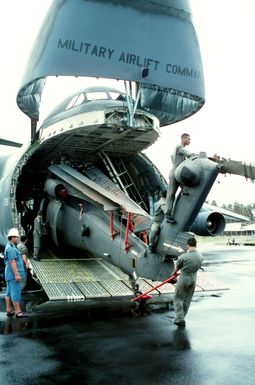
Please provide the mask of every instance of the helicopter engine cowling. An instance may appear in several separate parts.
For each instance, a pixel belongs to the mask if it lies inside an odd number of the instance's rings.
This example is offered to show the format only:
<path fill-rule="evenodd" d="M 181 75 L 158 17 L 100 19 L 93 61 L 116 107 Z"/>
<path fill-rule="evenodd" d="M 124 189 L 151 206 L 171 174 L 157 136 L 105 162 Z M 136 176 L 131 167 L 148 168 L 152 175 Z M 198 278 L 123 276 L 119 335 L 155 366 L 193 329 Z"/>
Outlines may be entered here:
<path fill-rule="evenodd" d="M 194 222 L 192 226 L 191 231 L 195 233 L 196 235 L 205 236 L 214 236 L 222 234 L 225 228 L 226 221 L 225 220 L 224 216 L 220 213 L 218 212 L 204 211 L 199 213 Z"/>
<path fill-rule="evenodd" d="M 49 196 L 50 197 L 56 199 L 62 199 L 66 198 L 67 194 L 67 192 L 66 188 L 61 181 L 60 181 L 56 179 L 47 179 L 45 183 L 44 189 L 45 191 Z"/>
<path fill-rule="evenodd" d="M 175 177 L 181 186 L 182 185 L 190 187 L 194 187 L 198 185 L 200 181 L 201 175 L 200 177 L 201 171 L 199 165 L 199 164 L 190 159 L 188 159 L 184 162 L 183 162 L 176 168 L 175 173 Z"/>

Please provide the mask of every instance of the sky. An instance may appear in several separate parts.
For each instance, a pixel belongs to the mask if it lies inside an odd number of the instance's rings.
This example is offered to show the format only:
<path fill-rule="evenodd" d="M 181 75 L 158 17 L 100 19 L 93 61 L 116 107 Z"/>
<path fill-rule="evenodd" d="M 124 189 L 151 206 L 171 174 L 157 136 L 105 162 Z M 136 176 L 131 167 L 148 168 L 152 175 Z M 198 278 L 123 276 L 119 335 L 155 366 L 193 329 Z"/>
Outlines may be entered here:
<path fill-rule="evenodd" d="M 254 46 L 255 26 L 254 22 L 255 6 L 255 0 L 190 0 L 193 16 L 194 25 L 198 36 L 203 63 L 206 94 L 206 102 L 202 109 L 190 118 L 170 126 L 162 128 L 160 138 L 146 153 L 167 179 L 171 167 L 170 156 L 174 147 L 180 140 L 180 135 L 184 132 L 188 132 L 191 136 L 190 151 L 195 152 L 204 151 L 209 155 L 217 154 L 223 157 L 255 163 L 254 99 L 255 81 L 255 63 Z M 1 138 L 24 142 L 29 139 L 30 131 L 30 121 L 19 109 L 16 104 L 16 97 L 32 45 L 51 0 L 9 0 L 1 3 L 0 23 L 1 43 L 1 90 L 0 94 L 1 112 L 0 134 Z M 231 203 L 238 201 L 245 204 L 255 203 L 255 184 L 237 176 L 219 176 L 208 197 L 209 201 L 215 200 L 219 205 Z M 81 79 L 69 78 L 61 83 L 61 87 L 54 84 L 55 79 L 47 81 L 42 101 L 41 118 L 43 119 L 56 103 L 69 94 L 87 85 L 81 83 Z M 5 151 L 1 145 L 0 150 Z"/>

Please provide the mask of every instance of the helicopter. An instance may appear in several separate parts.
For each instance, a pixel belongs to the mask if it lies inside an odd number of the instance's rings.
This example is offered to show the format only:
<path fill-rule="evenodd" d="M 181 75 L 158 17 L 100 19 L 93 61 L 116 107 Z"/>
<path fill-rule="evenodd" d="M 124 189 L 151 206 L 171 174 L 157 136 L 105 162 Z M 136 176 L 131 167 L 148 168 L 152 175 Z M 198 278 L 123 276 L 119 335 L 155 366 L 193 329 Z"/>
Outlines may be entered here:
<path fill-rule="evenodd" d="M 0 159 L 1 177 L 0 213 L 1 217 L 0 242 L 3 247 L 6 242 L 6 235 L 11 227 L 17 227 L 21 234 L 31 232 L 37 210 L 42 210 L 47 230 L 47 256 L 54 256 L 52 261 L 31 262 L 37 279 L 48 295 L 56 282 L 47 278 L 45 274 L 50 265 L 55 266 L 54 275 L 61 272 L 68 275 L 67 295 L 60 292 L 59 298 L 68 298 L 78 292 L 78 298 L 96 297 L 109 290 L 107 280 L 92 282 L 88 277 L 95 276 L 102 259 L 106 262 L 103 269 L 116 276 L 115 266 L 129 277 L 132 286 L 124 290 L 137 291 L 136 283 L 139 276 L 154 281 L 165 281 L 174 270 L 174 261 L 185 249 L 187 239 L 193 234 L 214 236 L 223 232 L 225 224 L 224 216 L 219 212 L 201 209 L 212 186 L 219 173 L 233 172 L 254 179 L 254 166 L 231 161 L 210 159 L 203 153 L 194 159 L 183 162 L 176 171 L 176 178 L 184 187 L 176 199 L 175 208 L 176 224 L 163 222 L 154 253 L 149 253 L 147 240 L 155 200 L 160 192 L 166 189 L 167 183 L 158 169 L 143 152 L 158 139 L 160 127 L 171 125 L 194 114 L 204 105 L 204 83 L 202 66 L 198 42 L 192 20 L 188 1 L 149 2 L 117 1 L 86 1 L 76 0 L 61 2 L 54 0 L 35 42 L 22 83 L 17 95 L 17 105 L 31 120 L 31 141 L 24 145 L 11 157 L 2 155 Z M 68 97 L 55 108 L 38 128 L 40 101 L 47 76 L 92 76 L 119 79 L 124 82 L 125 92 L 108 87 L 86 87 Z M 79 278 L 73 279 L 73 272 L 79 269 Z M 93 286 L 94 294 L 88 294 L 88 289 Z M 82 258 L 86 260 L 86 270 L 81 263 Z M 60 260 L 70 261 L 62 266 Z M 8 143 L 19 148 L 19 143 Z"/>

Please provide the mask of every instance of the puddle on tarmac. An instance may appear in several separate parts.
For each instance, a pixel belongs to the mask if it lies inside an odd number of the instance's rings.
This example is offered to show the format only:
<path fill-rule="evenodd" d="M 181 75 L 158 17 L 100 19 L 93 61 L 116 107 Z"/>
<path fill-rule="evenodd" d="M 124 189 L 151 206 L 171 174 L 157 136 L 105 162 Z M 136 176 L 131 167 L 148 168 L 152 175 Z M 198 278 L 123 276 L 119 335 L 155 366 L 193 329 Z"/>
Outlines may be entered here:
<path fill-rule="evenodd" d="M 63 304 L 46 306 L 42 309 L 38 308 L 31 312 L 24 313 L 27 318 L 18 319 L 14 317 L 7 317 L 4 310 L 5 308 L 3 299 L 1 299 L 0 314 L 0 334 L 7 334 L 23 332 L 29 329 L 43 329 L 57 327 L 68 324 L 75 324 L 78 326 L 81 324 L 88 324 L 95 321 L 110 321 L 118 319 L 123 319 L 144 317 L 148 317 L 153 314 L 167 312 L 171 309 L 171 305 L 165 303 L 163 304 L 152 304 L 147 306 L 141 313 L 129 303 L 125 305 L 114 305 L 110 303 L 95 307 L 89 308 L 87 305 L 85 308 L 77 304 L 77 308 L 73 303 L 71 307 Z"/>

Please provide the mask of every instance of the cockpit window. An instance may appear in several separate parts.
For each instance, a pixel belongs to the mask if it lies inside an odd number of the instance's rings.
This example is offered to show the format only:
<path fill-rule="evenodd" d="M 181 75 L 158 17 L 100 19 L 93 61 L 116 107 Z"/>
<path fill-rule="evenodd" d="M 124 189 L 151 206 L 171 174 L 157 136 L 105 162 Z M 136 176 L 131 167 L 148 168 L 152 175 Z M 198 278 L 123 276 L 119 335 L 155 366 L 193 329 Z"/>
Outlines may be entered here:
<path fill-rule="evenodd" d="M 86 101 L 103 100 L 124 100 L 124 98 L 122 94 L 118 92 L 110 91 L 111 92 L 99 91 L 90 91 L 92 92 L 87 92 L 78 94 L 72 97 L 65 109 L 66 110 L 76 107 L 80 105 Z"/>
<path fill-rule="evenodd" d="M 108 100 L 109 98 L 107 93 L 105 92 L 87 92 L 86 95 L 86 97 L 88 101 L 97 100 L 103 100 L 107 99 Z"/>
<path fill-rule="evenodd" d="M 83 103 L 85 98 L 84 99 L 84 94 L 82 93 L 78 95 L 75 95 L 68 104 L 66 108 L 66 110 L 73 108 Z"/>

